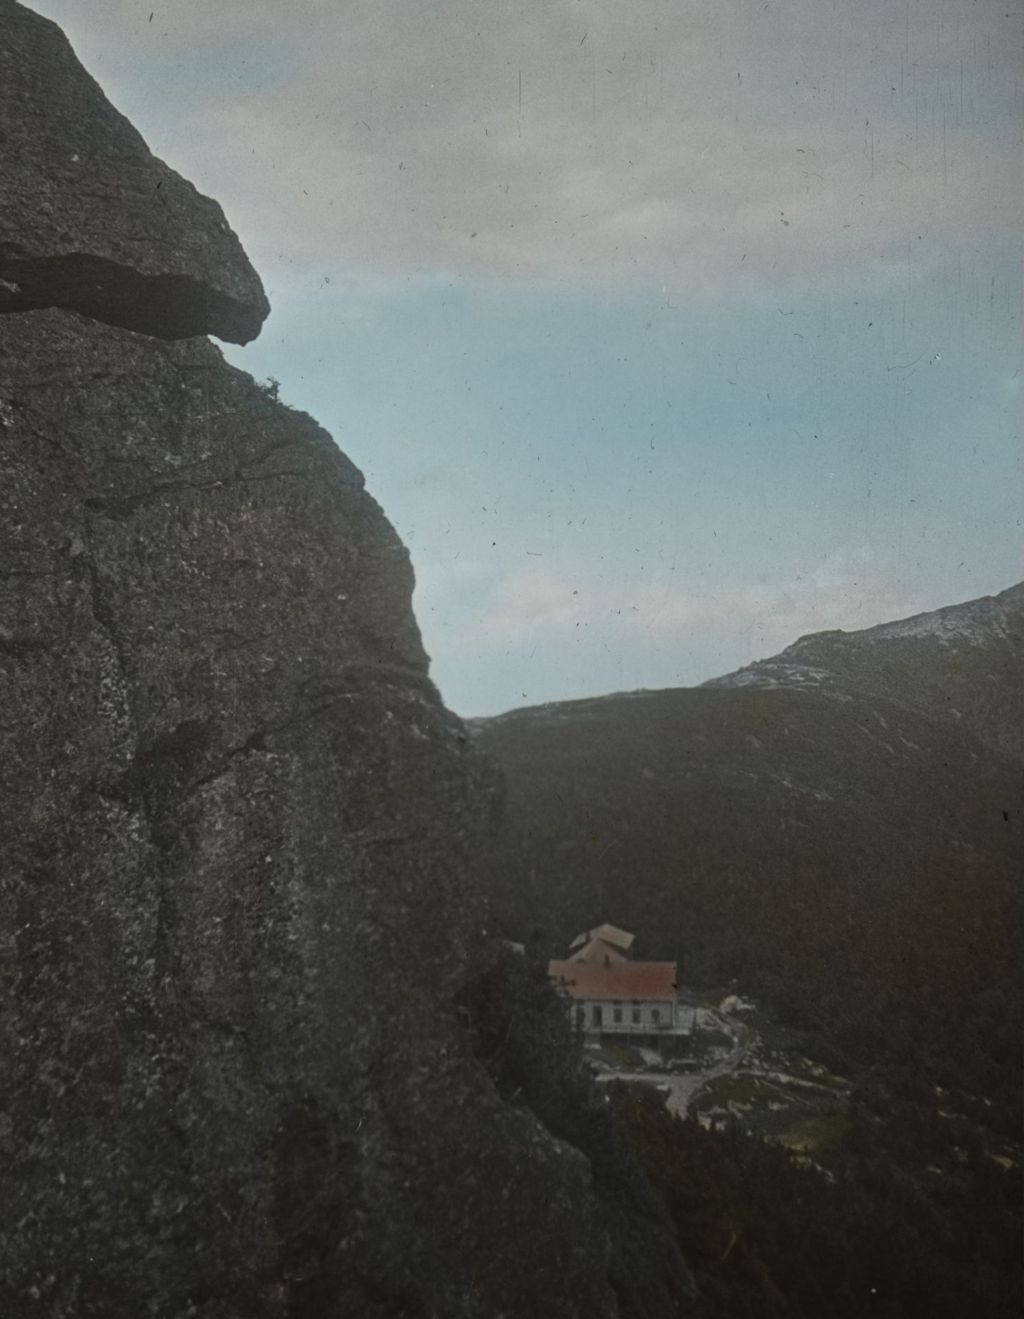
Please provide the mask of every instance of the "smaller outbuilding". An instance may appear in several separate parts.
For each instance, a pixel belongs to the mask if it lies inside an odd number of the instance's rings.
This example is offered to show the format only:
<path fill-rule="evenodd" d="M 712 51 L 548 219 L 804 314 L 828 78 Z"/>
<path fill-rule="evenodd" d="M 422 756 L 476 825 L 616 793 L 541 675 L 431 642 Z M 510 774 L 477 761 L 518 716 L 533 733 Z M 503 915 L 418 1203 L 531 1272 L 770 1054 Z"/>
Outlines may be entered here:
<path fill-rule="evenodd" d="M 575 962 L 599 963 L 620 962 L 629 959 L 636 936 L 611 925 L 603 924 L 593 930 L 585 931 L 576 936 L 570 945 L 569 960 Z"/>

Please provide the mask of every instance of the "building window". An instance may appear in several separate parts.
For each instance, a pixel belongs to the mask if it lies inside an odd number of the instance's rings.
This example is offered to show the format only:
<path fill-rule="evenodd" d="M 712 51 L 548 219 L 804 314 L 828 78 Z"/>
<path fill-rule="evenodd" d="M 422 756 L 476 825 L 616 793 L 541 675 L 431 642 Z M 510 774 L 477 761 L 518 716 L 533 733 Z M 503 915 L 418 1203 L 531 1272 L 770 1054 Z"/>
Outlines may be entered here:
<path fill-rule="evenodd" d="M 631 1009 L 632 1024 L 640 1024 L 642 1019 L 642 1013 L 640 1008 L 636 1007 Z"/>
<path fill-rule="evenodd" d="M 575 1019 L 577 1029 L 582 1030 L 585 1024 L 585 1010 L 581 1007 L 577 1007 L 575 1010 Z"/>
<path fill-rule="evenodd" d="M 651 1011 L 651 1019 L 653 1024 L 659 1024 L 661 1019 L 661 1013 L 660 1009 L 655 1007 Z"/>
<path fill-rule="evenodd" d="M 613 1022 L 616 1024 L 622 1024 L 622 1009 L 619 1007 L 613 1007 Z"/>
<path fill-rule="evenodd" d="M 599 1003 L 592 1006 L 592 1025 L 598 1028 L 602 1026 L 603 1022 L 602 1006 Z"/>

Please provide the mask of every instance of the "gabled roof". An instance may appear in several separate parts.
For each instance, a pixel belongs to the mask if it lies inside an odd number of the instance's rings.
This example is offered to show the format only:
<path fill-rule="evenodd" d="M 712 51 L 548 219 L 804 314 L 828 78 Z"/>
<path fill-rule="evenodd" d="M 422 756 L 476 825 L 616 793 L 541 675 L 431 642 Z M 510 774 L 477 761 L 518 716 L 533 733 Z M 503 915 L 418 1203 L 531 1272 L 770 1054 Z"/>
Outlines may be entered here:
<path fill-rule="evenodd" d="M 605 923 L 593 929 L 581 932 L 570 944 L 571 951 L 594 940 L 599 939 L 626 952 L 631 948 L 635 940 L 635 936 L 612 925 Z"/>
<path fill-rule="evenodd" d="M 612 962 L 606 965 L 559 960 L 549 962 L 548 976 L 568 992 L 572 998 L 583 1000 L 601 1000 L 674 1002 L 677 997 L 677 964 L 673 962 Z"/>
<path fill-rule="evenodd" d="M 599 938 L 595 938 L 582 946 L 571 951 L 569 959 L 574 962 L 588 962 L 623 961 L 628 959 L 628 953 Z"/>

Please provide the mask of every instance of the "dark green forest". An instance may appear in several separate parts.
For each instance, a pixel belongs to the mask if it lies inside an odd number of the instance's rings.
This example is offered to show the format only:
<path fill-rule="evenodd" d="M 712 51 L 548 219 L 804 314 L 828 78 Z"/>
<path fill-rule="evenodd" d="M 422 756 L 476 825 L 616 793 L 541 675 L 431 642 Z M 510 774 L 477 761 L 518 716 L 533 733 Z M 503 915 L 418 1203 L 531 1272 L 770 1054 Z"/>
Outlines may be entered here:
<path fill-rule="evenodd" d="M 884 1134 L 857 1108 L 852 1131 L 826 1171 L 800 1166 L 792 1154 L 732 1125 L 724 1131 L 706 1132 L 696 1120 L 672 1118 L 649 1089 L 613 1086 L 612 1117 L 669 1210 L 679 1241 L 712 1315 L 724 1319 L 858 1319 L 875 1314 L 890 1319 L 961 1319 L 968 1315 L 1008 1318 L 1021 1312 L 1020 1260 L 1021 1234 L 1018 1175 L 1001 1169 L 980 1152 L 937 1192 L 928 1195 L 904 1171 L 909 1151 L 900 1147 L 892 1131 Z"/>

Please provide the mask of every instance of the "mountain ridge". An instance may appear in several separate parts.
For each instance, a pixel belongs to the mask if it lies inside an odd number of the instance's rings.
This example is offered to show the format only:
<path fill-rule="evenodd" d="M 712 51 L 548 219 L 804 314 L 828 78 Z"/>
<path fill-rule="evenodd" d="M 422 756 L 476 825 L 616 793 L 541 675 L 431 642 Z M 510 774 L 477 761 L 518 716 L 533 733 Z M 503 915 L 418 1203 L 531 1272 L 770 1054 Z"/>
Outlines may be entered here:
<path fill-rule="evenodd" d="M 1024 647 L 1024 581 L 997 593 L 856 630 L 832 629 L 803 634 L 780 652 L 693 685 L 629 689 L 517 707 L 491 715 L 464 718 L 465 725 L 475 734 L 500 721 L 568 711 L 598 702 L 614 700 L 643 700 L 666 693 L 722 688 L 787 687 L 798 691 L 845 679 L 841 669 L 831 670 L 813 662 L 825 658 L 815 651 L 832 644 L 841 651 L 874 642 L 901 639 L 932 641 L 947 650 L 961 640 L 976 648 L 983 647 L 990 638 L 1003 638 L 1015 647 L 1012 657 L 1016 672 L 1024 673 L 1019 651 Z M 968 620 L 980 617 L 981 623 L 990 625 L 988 638 L 983 626 L 967 627 Z M 892 700 L 907 700 L 907 696 L 890 695 Z"/>
<path fill-rule="evenodd" d="M 996 750 L 1024 757 L 1024 583 L 1018 583 L 1002 592 L 855 631 L 833 630 L 805 635 L 779 653 L 702 684 L 706 688 L 770 687 L 817 688 L 833 694 L 852 689 L 868 690 L 917 707 L 933 715 L 960 721 Z M 992 681 L 999 681 L 998 708 L 977 696 Z M 880 657 L 877 648 L 886 647 L 887 654 Z"/>

